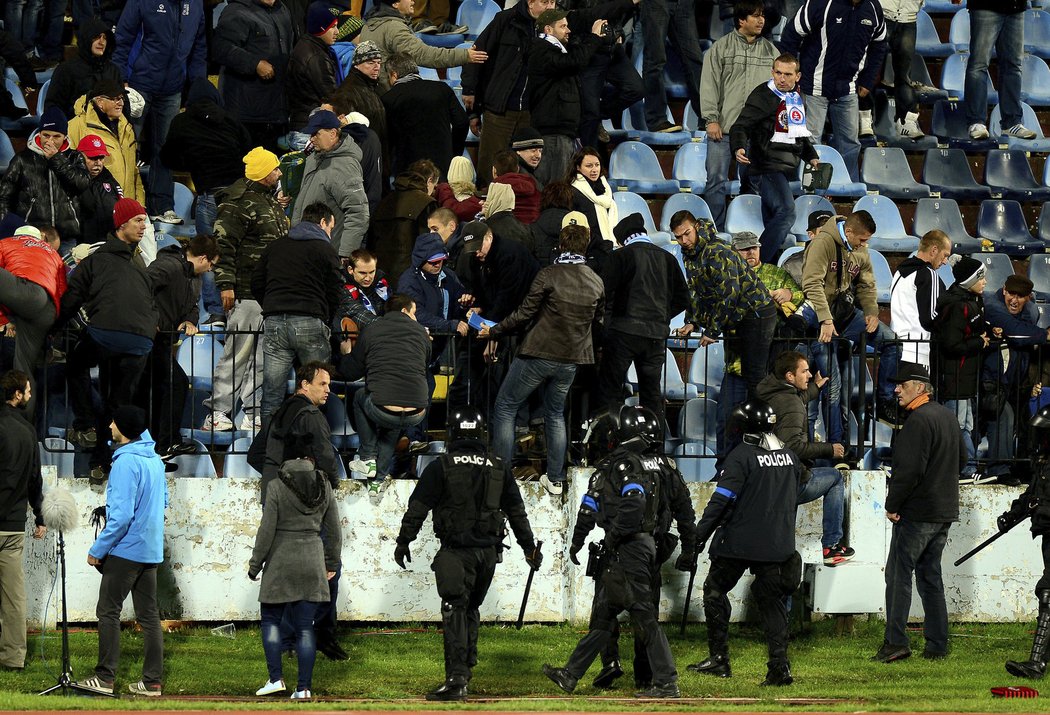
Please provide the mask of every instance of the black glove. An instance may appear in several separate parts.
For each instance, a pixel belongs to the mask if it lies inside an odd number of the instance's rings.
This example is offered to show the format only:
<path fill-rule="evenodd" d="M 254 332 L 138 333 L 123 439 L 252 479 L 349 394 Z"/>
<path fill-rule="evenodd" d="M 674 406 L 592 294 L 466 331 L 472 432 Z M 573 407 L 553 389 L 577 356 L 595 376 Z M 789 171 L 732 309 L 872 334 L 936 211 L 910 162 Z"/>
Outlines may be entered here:
<path fill-rule="evenodd" d="M 538 570 L 542 564 L 543 558 L 542 552 L 540 550 L 539 546 L 535 546 L 530 550 L 525 552 L 525 560 L 532 570 Z"/>
<path fill-rule="evenodd" d="M 410 564 L 412 560 L 410 550 L 408 545 L 397 544 L 394 554 L 394 559 L 400 568 L 406 569 L 406 561 Z"/>
<path fill-rule="evenodd" d="M 581 565 L 578 556 L 579 551 L 582 549 L 582 545 L 578 545 L 573 543 L 570 548 L 569 554 L 570 560 L 573 564 L 577 566 Z"/>
<path fill-rule="evenodd" d="M 258 579 L 258 574 L 253 574 L 253 573 L 249 571 L 247 575 L 249 579 L 253 581 L 257 581 Z"/>
<path fill-rule="evenodd" d="M 1023 497 L 1013 500 L 1011 507 L 997 518 L 997 527 L 1000 532 L 1006 531 L 1022 521 L 1029 513 L 1028 504 Z"/>
<path fill-rule="evenodd" d="M 696 567 L 696 556 L 692 553 L 682 551 L 676 561 L 673 567 L 677 570 L 685 572 L 692 572 Z"/>

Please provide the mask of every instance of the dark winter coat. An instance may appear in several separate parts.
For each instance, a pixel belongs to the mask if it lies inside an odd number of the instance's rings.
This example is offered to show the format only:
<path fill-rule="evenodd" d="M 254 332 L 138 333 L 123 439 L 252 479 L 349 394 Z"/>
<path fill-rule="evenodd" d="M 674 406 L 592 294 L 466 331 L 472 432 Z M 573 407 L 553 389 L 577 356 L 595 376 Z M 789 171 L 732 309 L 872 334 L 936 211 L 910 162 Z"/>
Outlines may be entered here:
<path fill-rule="evenodd" d="M 267 122 L 282 124 L 288 122 L 288 108 L 285 94 L 288 64 L 296 38 L 289 10 L 281 0 L 269 7 L 256 0 L 230 0 L 221 16 L 212 37 L 212 59 L 221 66 L 219 81 L 219 88 L 228 110 L 241 121 L 258 123 Z M 257 64 L 264 59 L 273 67 L 274 77 L 264 81 L 257 75 Z"/>
<path fill-rule="evenodd" d="M 123 195 L 122 188 L 105 166 L 98 176 L 90 179 L 87 187 L 77 198 L 77 210 L 81 226 L 80 243 L 94 243 L 104 241 L 113 228 L 113 209 L 116 203 Z M 73 161 L 86 172 L 83 156 L 79 154 Z"/>
<path fill-rule="evenodd" d="M 254 297 L 261 304 L 263 315 L 289 314 L 316 317 L 328 324 L 341 300 L 344 291 L 339 260 L 327 234 L 318 224 L 304 221 L 293 227 L 287 235 L 269 244 L 263 252 L 254 269 L 251 286 Z"/>
<path fill-rule="evenodd" d="M 27 506 L 32 508 L 35 525 L 44 525 L 41 512 L 42 498 L 42 477 L 35 430 L 25 416 L 25 411 L 5 403 L 0 405 L 0 531 L 23 533 L 26 526 Z"/>
<path fill-rule="evenodd" d="M 183 322 L 197 323 L 200 292 L 200 280 L 196 277 L 193 266 L 186 258 L 184 249 L 177 245 L 172 245 L 159 250 L 155 259 L 147 268 L 155 306 L 159 317 L 158 326 L 161 333 L 174 333 Z"/>
<path fill-rule="evenodd" d="M 476 254 L 469 254 L 470 275 L 468 286 L 483 317 L 498 322 L 504 320 L 521 305 L 539 269 L 539 264 L 524 244 L 501 236 L 495 232 L 491 246 L 483 262 L 478 260 Z"/>
<path fill-rule="evenodd" d="M 512 8 L 498 12 L 474 43 L 474 48 L 488 53 L 488 60 L 481 64 L 469 64 L 464 67 L 461 78 L 464 96 L 474 96 L 474 107 L 473 112 L 480 115 L 483 111 L 491 111 L 499 114 L 529 108 L 527 82 L 529 55 L 532 49 L 535 35 L 535 20 L 528 14 L 527 4 L 520 3 Z"/>
<path fill-rule="evenodd" d="M 731 150 L 734 155 L 740 148 L 745 148 L 750 162 L 749 171 L 755 175 L 782 172 L 788 173 L 797 172 L 800 161 L 809 161 L 819 158 L 811 140 L 807 138 L 796 139 L 793 144 L 772 143 L 780 100 L 765 84 L 761 84 L 751 92 L 730 132 Z"/>
<path fill-rule="evenodd" d="M 568 209 L 557 207 L 550 207 L 541 211 L 537 220 L 528 226 L 532 239 L 531 243 L 533 254 L 542 267 L 549 265 L 554 258 L 560 242 L 561 223 L 565 216 L 569 213 Z"/>
<path fill-rule="evenodd" d="M 318 37 L 307 35 L 300 38 L 293 48 L 289 59 L 285 92 L 287 96 L 289 116 L 289 127 L 293 130 L 300 131 L 306 126 L 311 111 L 327 101 L 336 88 L 337 60 L 331 47 Z"/>
<path fill-rule="evenodd" d="M 369 244 L 377 258 L 378 264 L 389 276 L 401 276 L 410 264 L 410 260 L 417 237 L 428 233 L 427 220 L 437 207 L 435 199 L 426 193 L 425 187 L 412 180 L 413 174 L 402 174 L 395 179 L 393 191 L 381 200 L 371 222 Z"/>
<path fill-rule="evenodd" d="M 807 463 L 817 459 L 833 459 L 833 447 L 831 443 L 810 441 L 808 434 L 808 419 L 807 408 L 808 402 L 817 398 L 819 390 L 812 380 L 806 392 L 800 391 L 793 385 L 770 373 L 757 386 L 757 396 L 771 407 L 776 415 L 775 434 L 785 446 Z"/>
<path fill-rule="evenodd" d="M 941 404 L 930 401 L 910 411 L 893 444 L 893 472 L 885 502 L 885 510 L 910 521 L 943 523 L 957 521 L 959 516 L 959 475 L 968 458 L 956 416 Z"/>
<path fill-rule="evenodd" d="M 462 155 L 469 124 L 468 116 L 452 89 L 445 82 L 414 77 L 405 81 L 399 80 L 382 97 L 389 135 L 393 174 L 399 174 L 418 159 L 431 159 L 444 176 L 453 157 Z"/>
<path fill-rule="evenodd" d="M 347 114 L 352 111 L 359 112 L 369 120 L 369 128 L 373 130 L 379 138 L 385 163 L 388 164 L 389 148 L 387 124 L 385 108 L 380 98 L 381 90 L 379 80 L 373 80 L 357 69 L 353 68 L 347 72 L 347 76 L 332 95 L 329 102 L 337 114 Z"/>
<path fill-rule="evenodd" d="M 124 332 L 152 339 L 157 334 L 158 314 L 154 305 L 152 286 L 140 257 L 136 255 L 136 248 L 121 241 L 111 233 L 105 243 L 82 261 L 70 275 L 67 290 L 63 296 L 60 314 L 55 326 L 61 326 L 76 314 L 82 307 L 86 309 L 88 321 L 93 328 Z"/>
<path fill-rule="evenodd" d="M 110 26 L 97 18 L 87 18 L 76 32 L 77 44 L 77 55 L 59 64 L 53 72 L 44 104 L 45 108 L 58 107 L 69 120 L 74 116 L 73 106 L 76 99 L 88 93 L 100 81 L 105 80 L 121 82 L 121 73 L 119 67 L 111 61 L 115 50 L 115 36 Z M 101 34 L 106 34 L 106 46 L 102 56 L 95 56 L 90 49 L 93 39 Z"/>
<path fill-rule="evenodd" d="M 342 318 L 346 317 L 352 319 L 360 332 L 385 313 L 386 302 L 393 293 L 385 273 L 377 268 L 373 283 L 366 288 L 359 285 L 352 277 L 352 269 L 348 268 L 343 270 L 344 286 L 341 301 L 337 310 L 337 320 L 341 323 Z"/>
<path fill-rule="evenodd" d="M 521 222 L 510 210 L 499 212 L 485 218 L 484 221 L 492 231 L 494 235 L 508 241 L 513 241 L 525 247 L 531 252 L 533 248 L 533 236 L 528 227 Z"/>
<path fill-rule="evenodd" d="M 434 334 L 447 334 L 454 331 L 460 321 L 465 319 L 465 313 L 458 300 L 466 291 L 459 277 L 447 264 L 440 273 L 433 275 L 425 273 L 421 267 L 428 258 L 444 249 L 444 245 L 438 234 L 426 234 L 419 237 L 412 252 L 410 268 L 403 272 L 398 281 L 398 292 L 410 297 L 416 302 L 416 320 Z M 434 335 L 434 350 L 439 353 L 447 339 Z"/>
<path fill-rule="evenodd" d="M 362 334 L 351 353 L 343 356 L 339 365 L 339 371 L 346 380 L 365 378 L 367 388 L 375 405 L 414 408 L 426 408 L 429 403 L 428 373 L 431 360 L 431 342 L 424 327 L 401 311 L 387 313 Z"/>
<path fill-rule="evenodd" d="M 938 300 L 934 337 L 934 344 L 936 357 L 937 397 L 941 400 L 973 398 L 977 395 L 981 363 L 981 355 L 984 350 L 984 342 L 981 336 L 986 333 L 991 338 L 991 329 L 984 317 L 983 297 L 957 284 L 953 284 Z"/>
<path fill-rule="evenodd" d="M 244 168 L 243 158 L 253 147 L 252 139 L 241 122 L 223 108 L 218 90 L 204 77 L 191 82 L 186 110 L 174 117 L 161 152 L 161 161 L 172 170 L 189 172 L 197 192 L 213 193 L 232 184 L 243 176 Z"/>
<path fill-rule="evenodd" d="M 10 212 L 19 215 L 29 224 L 55 226 L 64 241 L 78 240 L 81 234 L 81 228 L 75 200 L 88 187 L 89 179 L 86 169 L 78 168 L 74 162 L 78 153 L 65 144 L 62 149 L 49 159 L 45 158 L 37 142 L 38 135 L 35 131 L 29 138 L 27 148 L 15 155 L 7 171 L 0 180 L 0 217 Z"/>
<path fill-rule="evenodd" d="M 604 327 L 627 334 L 651 338 L 666 338 L 671 318 L 690 307 L 690 292 L 676 260 L 671 254 L 647 241 L 636 240 L 609 255 L 603 275 L 608 315 Z"/>
<path fill-rule="evenodd" d="M 5 66 L 10 67 L 17 74 L 19 83 L 24 87 L 37 87 L 36 75 L 26 56 L 26 48 L 9 32 L 0 30 L 0 72 L 2 72 Z"/>
<path fill-rule="evenodd" d="M 541 135 L 558 135 L 574 138 L 578 137 L 581 108 L 579 75 L 588 65 L 591 57 L 601 44 L 601 39 L 588 30 L 582 36 L 582 40 L 570 42 L 566 53 L 543 37 L 534 38 L 528 66 L 530 97 L 529 101 L 531 124 Z"/>
<path fill-rule="evenodd" d="M 330 428 L 326 418 L 310 400 L 297 392 L 285 400 L 273 415 L 265 432 L 259 432 L 252 443 L 247 456 L 248 463 L 261 474 L 261 498 L 266 499 L 269 483 L 276 478 L 281 465 L 289 459 L 309 458 L 313 461 L 317 469 L 324 473 L 332 486 L 338 486 L 339 467 L 335 450 L 331 442 Z"/>
<path fill-rule="evenodd" d="M 130 86 L 143 94 L 164 96 L 180 93 L 188 81 L 207 76 L 207 50 L 205 38 L 203 2 L 191 0 L 127 0 L 116 29 L 116 48 L 113 55 L 113 60 Z"/>
<path fill-rule="evenodd" d="M 383 162 L 382 147 L 377 134 L 371 128 L 359 123 L 350 123 L 342 127 L 341 132 L 352 139 L 361 151 L 361 157 L 360 161 L 364 188 L 369 208 L 369 216 L 375 212 L 382 197 L 385 186 L 386 177 L 383 173 Z"/>

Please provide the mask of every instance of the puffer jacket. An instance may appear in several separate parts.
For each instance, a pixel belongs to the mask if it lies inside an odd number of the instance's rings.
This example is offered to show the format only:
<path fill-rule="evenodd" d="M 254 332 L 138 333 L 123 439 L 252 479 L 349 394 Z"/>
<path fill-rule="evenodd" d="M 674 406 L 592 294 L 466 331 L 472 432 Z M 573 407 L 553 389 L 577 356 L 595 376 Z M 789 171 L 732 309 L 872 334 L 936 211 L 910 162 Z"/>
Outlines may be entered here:
<path fill-rule="evenodd" d="M 81 307 L 85 307 L 90 325 L 95 328 L 125 332 L 153 339 L 157 329 L 158 314 L 154 305 L 151 285 L 140 256 L 135 255 L 137 249 L 119 240 L 114 234 L 110 234 L 105 243 L 82 261 L 70 275 L 67 290 L 62 299 L 60 314 L 55 326 L 60 326 L 74 316 Z"/>
<path fill-rule="evenodd" d="M 522 356 L 580 365 L 595 363 L 592 334 L 596 323 L 600 324 L 604 311 L 604 286 L 597 274 L 584 264 L 565 263 L 547 266 L 538 272 L 522 304 L 508 316 L 490 330 L 493 339 L 520 329 L 528 330 L 518 353 Z"/>
<path fill-rule="evenodd" d="M 10 212 L 21 216 L 25 223 L 55 226 L 64 241 L 77 240 L 82 232 L 74 198 L 78 196 L 89 186 L 89 176 L 85 170 L 78 169 L 74 161 L 77 152 L 69 148 L 68 142 L 50 159 L 45 158 L 38 142 L 38 135 L 36 131 L 30 136 L 26 149 L 15 155 L 7 171 L 0 180 L 0 217 Z"/>
<path fill-rule="evenodd" d="M 292 50 L 289 60 L 285 87 L 288 103 L 290 129 L 300 131 L 306 126 L 311 111 L 318 107 L 330 97 L 336 88 L 337 61 L 331 47 L 318 37 L 308 35 L 300 38 Z"/>
<path fill-rule="evenodd" d="M 335 224 L 331 236 L 331 242 L 339 256 L 346 257 L 362 245 L 368 228 L 370 210 L 365 190 L 362 169 L 362 151 L 352 138 L 344 134 L 342 140 L 337 146 L 326 152 L 315 151 L 306 159 L 302 182 L 294 206 L 292 217 L 293 224 L 300 222 L 305 208 L 315 202 L 325 203 L 335 213 Z"/>
<path fill-rule="evenodd" d="M 82 138 L 90 134 L 96 135 L 103 139 L 109 154 L 106 160 L 106 167 L 120 185 L 124 196 L 133 199 L 144 205 L 146 200 L 144 186 L 137 163 L 138 146 L 134 130 L 128 120 L 122 115 L 117 119 L 116 129 L 111 129 L 109 123 L 101 118 L 94 104 L 85 95 L 77 99 L 75 103 L 76 116 L 68 123 L 68 140 L 72 146 L 77 146 Z"/>
<path fill-rule="evenodd" d="M 129 86 L 146 95 L 173 95 L 181 92 L 188 80 L 207 76 L 207 50 L 205 38 L 203 3 L 198 0 L 127 0 L 116 29 L 116 48 L 112 58 Z"/>
<path fill-rule="evenodd" d="M 66 269 L 62 258 L 49 244 L 29 236 L 17 236 L 0 240 L 0 267 L 17 278 L 26 280 L 42 287 L 50 297 L 57 313 L 67 286 Z"/>
<path fill-rule="evenodd" d="M 54 70 L 44 104 L 45 108 L 59 107 L 67 118 L 74 117 L 74 103 L 77 98 L 89 92 L 99 81 L 106 80 L 121 82 L 121 73 L 119 67 L 111 61 L 115 50 L 115 37 L 111 27 L 100 19 L 94 17 L 86 19 L 76 31 L 77 45 L 77 54 L 57 66 Z M 106 46 L 102 56 L 95 56 L 91 50 L 92 40 L 102 34 L 106 34 Z"/>
<path fill-rule="evenodd" d="M 251 279 L 254 268 L 267 245 L 287 234 L 290 225 L 282 207 L 276 200 L 273 190 L 257 182 L 243 178 L 217 193 L 216 200 L 218 207 L 213 231 L 219 248 L 220 260 L 215 267 L 216 286 L 221 290 L 233 289 L 237 298 L 251 298 Z"/>
<path fill-rule="evenodd" d="M 226 108 L 242 122 L 271 122 L 280 124 L 289 121 L 285 90 L 288 64 L 296 39 L 289 9 L 279 0 L 269 7 L 258 0 L 229 0 L 228 5 L 221 15 L 212 39 L 212 59 L 221 66 L 219 86 Z M 264 59 L 273 66 L 274 77 L 265 81 L 257 75 L 257 65 Z"/>

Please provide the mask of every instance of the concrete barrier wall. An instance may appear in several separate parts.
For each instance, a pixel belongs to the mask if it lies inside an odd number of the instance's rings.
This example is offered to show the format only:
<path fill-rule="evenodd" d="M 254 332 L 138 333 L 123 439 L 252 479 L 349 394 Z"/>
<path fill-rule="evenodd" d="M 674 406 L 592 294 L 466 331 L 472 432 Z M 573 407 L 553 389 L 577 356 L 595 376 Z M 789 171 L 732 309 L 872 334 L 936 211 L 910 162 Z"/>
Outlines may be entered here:
<path fill-rule="evenodd" d="M 258 584 L 247 580 L 247 567 L 260 514 L 257 480 L 169 478 L 170 502 L 166 517 L 165 562 L 159 571 L 161 608 L 164 617 L 204 621 L 257 620 Z M 429 520 L 412 548 L 412 564 L 403 572 L 393 561 L 394 540 L 415 482 L 395 481 L 382 495 L 370 494 L 361 482 L 344 481 L 336 492 L 343 528 L 343 565 L 339 597 L 339 619 L 361 621 L 438 621 L 440 605 L 429 566 L 437 548 Z M 1042 569 L 1039 549 L 1023 525 L 958 570 L 949 563 L 995 531 L 995 517 L 1005 509 L 1021 488 L 983 486 L 963 488 L 963 519 L 952 528 L 945 557 L 945 581 L 951 618 L 962 621 L 1011 621 L 1035 618 L 1033 587 Z M 523 497 L 537 538 L 544 540 L 545 561 L 534 581 L 526 619 L 533 621 L 585 620 L 590 612 L 593 584 L 568 559 L 567 551 L 578 504 L 586 487 L 588 471 L 574 468 L 564 498 L 552 498 L 537 484 L 522 484 Z M 853 562 L 827 571 L 832 591 L 855 596 L 864 612 L 879 613 L 884 600 L 878 584 L 889 541 L 889 525 L 884 516 L 885 473 L 853 472 L 848 488 L 847 535 L 858 556 Z M 45 489 L 60 483 L 74 494 L 82 525 L 67 533 L 68 605 L 71 622 L 93 622 L 100 574 L 86 563 L 86 553 L 95 536 L 87 521 L 91 510 L 105 502 L 105 487 L 91 487 L 86 480 L 58 479 L 53 467 L 45 467 Z M 27 537 L 25 555 L 29 620 L 43 622 L 48 601 L 47 621 L 54 624 L 57 605 L 55 535 L 51 533 L 40 543 Z M 510 537 L 481 616 L 488 621 L 516 619 L 528 570 L 520 550 Z M 797 544 L 807 564 L 820 563 L 821 508 L 819 501 L 799 508 Z M 672 569 L 673 559 L 663 568 L 662 614 L 673 621 L 682 613 L 688 575 Z M 700 595 L 709 560 L 701 558 L 691 610 L 693 620 L 702 620 Z M 744 618 L 748 576 L 731 594 L 735 618 Z M 690 484 L 698 514 L 713 490 L 709 483 Z M 130 599 L 124 616 L 131 618 Z M 914 615 L 922 614 L 916 599 Z"/>

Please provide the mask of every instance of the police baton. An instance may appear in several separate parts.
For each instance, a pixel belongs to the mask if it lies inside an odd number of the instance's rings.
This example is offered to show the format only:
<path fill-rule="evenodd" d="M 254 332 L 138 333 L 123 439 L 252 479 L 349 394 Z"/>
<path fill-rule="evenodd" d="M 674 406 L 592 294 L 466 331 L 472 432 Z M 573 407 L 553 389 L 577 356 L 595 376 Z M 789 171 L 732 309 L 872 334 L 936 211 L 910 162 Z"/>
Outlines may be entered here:
<path fill-rule="evenodd" d="M 698 567 L 699 553 L 704 548 L 701 543 L 696 557 L 693 562 L 689 577 L 686 595 L 680 627 L 679 635 L 685 634 L 690 608 L 691 596 L 693 591 L 695 579 Z"/>
<path fill-rule="evenodd" d="M 516 629 L 520 630 L 522 628 L 532 583 L 534 575 L 537 569 L 536 567 L 531 567 L 528 575 L 516 625 Z M 536 543 L 535 552 L 540 554 L 543 541 L 539 539 Z"/>

